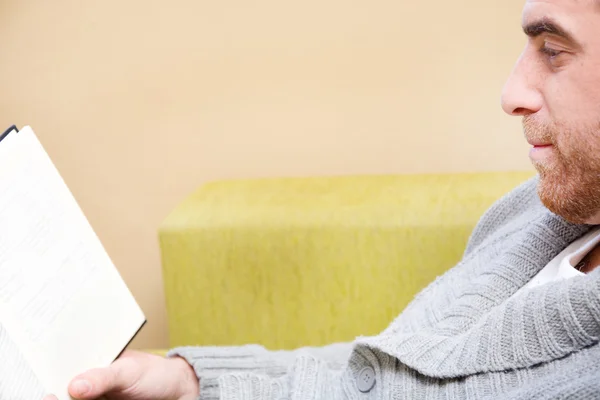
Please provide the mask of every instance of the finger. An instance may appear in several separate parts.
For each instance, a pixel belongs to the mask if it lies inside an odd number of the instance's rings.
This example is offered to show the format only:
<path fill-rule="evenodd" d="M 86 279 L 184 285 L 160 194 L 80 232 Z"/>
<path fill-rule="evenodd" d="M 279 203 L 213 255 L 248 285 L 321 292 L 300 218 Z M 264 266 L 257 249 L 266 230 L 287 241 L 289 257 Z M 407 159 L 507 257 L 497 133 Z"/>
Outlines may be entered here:
<path fill-rule="evenodd" d="M 110 392 L 123 390 L 132 384 L 128 378 L 130 374 L 124 374 L 119 372 L 119 365 L 116 363 L 106 368 L 92 369 L 77 377 L 69 384 L 69 393 L 76 399 L 86 400 L 89 399 L 96 399 L 105 394 Z"/>

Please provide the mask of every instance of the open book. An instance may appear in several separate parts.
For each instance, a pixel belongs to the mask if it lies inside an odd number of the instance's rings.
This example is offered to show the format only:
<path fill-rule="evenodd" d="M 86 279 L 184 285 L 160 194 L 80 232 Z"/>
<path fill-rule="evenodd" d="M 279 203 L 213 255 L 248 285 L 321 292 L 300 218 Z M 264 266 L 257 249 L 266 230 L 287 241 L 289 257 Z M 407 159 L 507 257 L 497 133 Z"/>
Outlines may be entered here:
<path fill-rule="evenodd" d="M 37 400 L 48 394 L 55 394 L 59 400 L 70 400 L 67 390 L 68 383 L 78 374 L 88 369 L 108 366 L 120 354 L 146 322 L 144 315 L 113 264 L 62 178 L 31 128 L 27 126 L 20 131 L 14 128 L 0 136 L 0 400 Z"/>

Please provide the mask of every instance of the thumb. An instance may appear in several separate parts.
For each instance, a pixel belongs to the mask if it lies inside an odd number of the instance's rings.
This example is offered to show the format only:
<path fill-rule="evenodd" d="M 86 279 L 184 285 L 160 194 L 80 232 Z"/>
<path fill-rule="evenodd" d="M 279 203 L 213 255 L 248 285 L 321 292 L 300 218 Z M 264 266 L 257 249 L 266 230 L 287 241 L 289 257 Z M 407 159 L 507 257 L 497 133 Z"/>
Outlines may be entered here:
<path fill-rule="evenodd" d="M 131 376 L 131 373 L 121 373 L 118 363 L 116 363 L 106 368 L 99 368 L 90 370 L 76 377 L 69 385 L 69 393 L 76 399 L 86 400 L 87 399 L 95 399 L 105 394 L 110 392 L 123 390 L 132 385 L 134 381 Z"/>
<path fill-rule="evenodd" d="M 197 400 L 198 398 L 198 396 L 193 395 L 189 395 L 187 396 L 182 397 L 178 400 Z"/>

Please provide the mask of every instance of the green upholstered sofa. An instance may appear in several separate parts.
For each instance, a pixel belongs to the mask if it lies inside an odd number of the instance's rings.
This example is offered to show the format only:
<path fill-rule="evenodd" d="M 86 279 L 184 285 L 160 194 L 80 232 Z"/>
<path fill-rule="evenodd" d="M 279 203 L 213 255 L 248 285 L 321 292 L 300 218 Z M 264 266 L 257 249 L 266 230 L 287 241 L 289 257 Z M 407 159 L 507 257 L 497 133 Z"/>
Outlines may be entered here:
<path fill-rule="evenodd" d="M 233 345 L 256 343 L 271 349 L 285 349 L 354 340 L 355 336 L 377 334 L 406 306 L 417 292 L 459 260 L 472 229 L 484 211 L 506 192 L 533 176 L 533 172 L 500 172 L 495 173 L 291 178 L 219 181 L 205 184 L 179 204 L 165 220 L 159 231 L 171 347 L 182 345 Z"/>

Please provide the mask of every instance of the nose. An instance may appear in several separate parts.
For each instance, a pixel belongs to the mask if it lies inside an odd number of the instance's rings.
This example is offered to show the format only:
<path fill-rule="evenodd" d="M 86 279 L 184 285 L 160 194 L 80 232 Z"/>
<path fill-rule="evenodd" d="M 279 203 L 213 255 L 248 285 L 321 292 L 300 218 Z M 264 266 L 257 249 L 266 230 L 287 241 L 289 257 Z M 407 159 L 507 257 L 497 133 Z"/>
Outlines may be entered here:
<path fill-rule="evenodd" d="M 517 62 L 503 89 L 502 93 L 501 102 L 503 110 L 509 115 L 514 116 L 525 116 L 537 113 L 542 107 L 543 99 L 538 87 L 541 71 L 536 71 L 534 60 L 528 60 L 524 52 Z"/>

